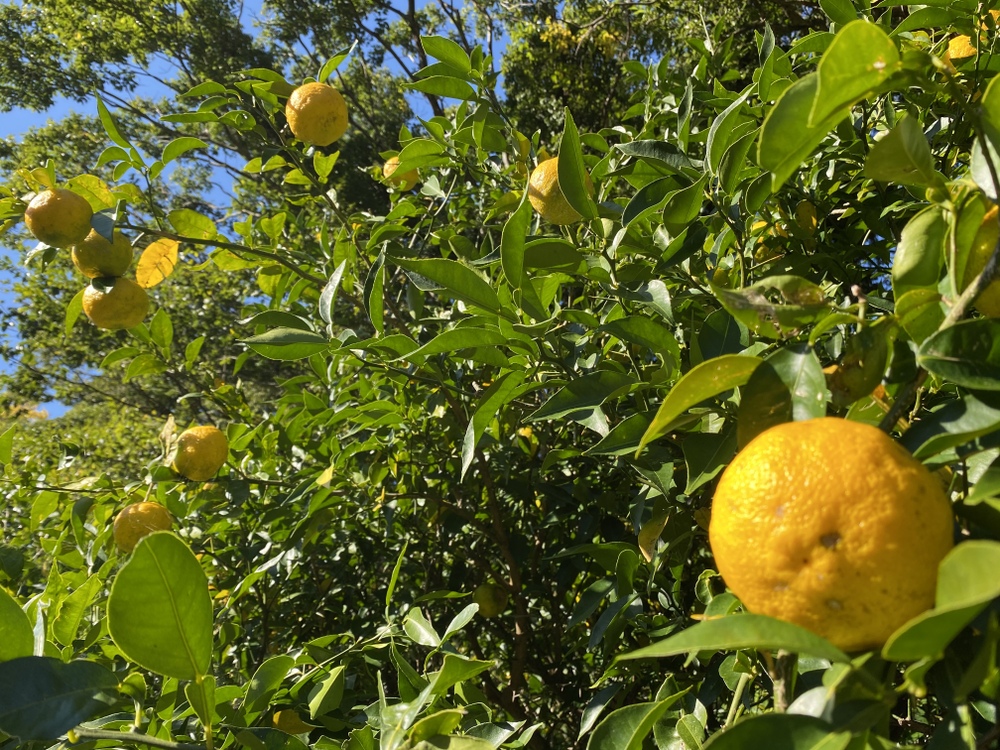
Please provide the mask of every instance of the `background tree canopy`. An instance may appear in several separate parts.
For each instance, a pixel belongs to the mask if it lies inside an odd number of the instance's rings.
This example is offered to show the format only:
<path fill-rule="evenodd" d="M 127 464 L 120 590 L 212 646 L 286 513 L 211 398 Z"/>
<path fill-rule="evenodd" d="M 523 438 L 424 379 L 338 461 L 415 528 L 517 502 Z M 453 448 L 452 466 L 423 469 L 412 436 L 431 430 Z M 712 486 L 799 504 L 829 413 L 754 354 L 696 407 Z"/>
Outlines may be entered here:
<path fill-rule="evenodd" d="M 851 3 L 434 2 L 266 2 L 252 24 L 238 2 L 150 3 L 126 15 L 116 3 L 47 0 L 1 6 L 0 107 L 44 108 L 63 95 L 85 111 L 0 144 L 0 218 L 9 246 L 4 348 L 0 573 L 0 747 L 204 747 L 398 749 L 789 747 L 993 747 L 998 736 L 997 606 L 1000 331 L 988 308 L 990 207 L 1000 192 L 994 13 L 967 0 L 921 7 Z M 960 543 L 944 563 L 935 608 L 900 628 L 881 650 L 847 655 L 813 632 L 744 611 L 717 573 L 706 533 L 715 481 L 737 451 L 770 426 L 827 415 L 880 425 L 948 484 Z M 36 244 L 22 220 L 30 195 L 58 184 L 89 200 L 98 230 L 116 227 L 132 240 L 154 310 L 129 332 L 98 330 L 82 313 L 83 280 L 63 250 Z M 284 114 L 288 95 L 307 78 L 330 82 L 347 100 L 350 127 L 335 144 L 312 147 L 293 138 Z M 227 463 L 212 481 L 188 481 L 170 468 L 179 432 L 194 424 L 217 425 L 229 438 Z M 151 534 L 129 555 L 115 548 L 113 522 L 122 507 L 144 499 L 167 506 L 174 532 Z M 581 220 L 558 227 L 535 214 L 526 194 L 531 170 L 557 152 L 559 189 Z M 412 190 L 383 179 L 382 164 L 392 154 L 420 180 Z M 53 399 L 70 407 L 59 419 L 41 419 L 32 406 Z"/>

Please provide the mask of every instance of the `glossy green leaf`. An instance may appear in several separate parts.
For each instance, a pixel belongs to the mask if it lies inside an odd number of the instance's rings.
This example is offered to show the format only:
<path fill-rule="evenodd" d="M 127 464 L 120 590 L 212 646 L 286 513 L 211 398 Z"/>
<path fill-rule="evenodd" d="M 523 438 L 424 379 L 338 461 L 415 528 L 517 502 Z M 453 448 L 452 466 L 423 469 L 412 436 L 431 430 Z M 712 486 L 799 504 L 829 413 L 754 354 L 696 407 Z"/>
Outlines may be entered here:
<path fill-rule="evenodd" d="M 421 36 L 420 41 L 422 47 L 429 56 L 446 63 L 463 72 L 468 72 L 471 68 L 471 62 L 468 55 L 460 45 L 448 38 L 441 36 Z"/>
<path fill-rule="evenodd" d="M 957 399 L 950 400 L 934 408 L 902 435 L 902 444 L 919 459 L 923 460 L 997 430 L 1000 425 L 1000 396 L 989 391 L 976 394 L 961 393 Z"/>
<path fill-rule="evenodd" d="M 767 651 L 780 649 L 825 659 L 837 663 L 848 663 L 851 659 L 825 639 L 805 629 L 787 622 L 766 616 L 746 613 L 702 621 L 668 638 L 618 657 L 617 660 L 630 660 L 648 658 L 659 658 L 706 650 L 732 650 L 750 648 Z"/>
<path fill-rule="evenodd" d="M 940 293 L 936 289 L 921 288 L 908 291 L 896 299 L 895 314 L 897 320 L 906 333 L 915 343 L 920 344 L 939 329 L 945 318 L 946 314 Z"/>
<path fill-rule="evenodd" d="M 330 345 L 326 337 L 318 333 L 295 328 L 279 327 L 248 339 L 240 340 L 253 351 L 269 359 L 286 361 L 302 359 L 329 349 Z"/>
<path fill-rule="evenodd" d="M 266 659 L 256 670 L 247 686 L 243 701 L 244 709 L 253 713 L 258 713 L 266 709 L 271 698 L 278 689 L 294 665 L 295 661 L 291 656 L 280 654 Z"/>
<path fill-rule="evenodd" d="M 642 438 L 637 454 L 649 443 L 666 434 L 674 420 L 690 408 L 714 396 L 745 384 L 762 361 L 756 357 L 737 355 L 726 355 L 706 361 L 693 368 L 678 381 L 668 393 L 661 404 L 652 422 Z"/>
<path fill-rule="evenodd" d="M 440 735 L 419 743 L 413 746 L 412 750 L 495 750 L 494 744 L 486 740 L 470 736 L 449 735 L 444 737 Z"/>
<path fill-rule="evenodd" d="M 6 590 L 0 587 L 0 662 L 4 662 L 21 657 L 29 656 L 33 654 L 34 637 L 31 623 L 27 615 L 20 606 Z"/>
<path fill-rule="evenodd" d="M 64 314 L 64 320 L 63 329 L 66 335 L 70 336 L 74 325 L 83 313 L 82 302 L 86 286 L 77 292 L 67 305 Z"/>
<path fill-rule="evenodd" d="M 346 667 L 342 665 L 333 668 L 311 694 L 309 698 L 310 718 L 315 719 L 335 711 L 340 706 L 344 692 Z"/>
<path fill-rule="evenodd" d="M 428 675 L 431 679 L 431 694 L 436 695 L 443 695 L 454 686 L 479 674 L 495 666 L 494 662 L 471 659 L 452 653 L 445 653 L 442 668 L 438 672 Z M 475 615 L 475 609 L 471 614 Z"/>
<path fill-rule="evenodd" d="M 673 192 L 667 196 L 662 214 L 663 224 L 676 235 L 699 215 L 702 205 L 706 199 L 705 188 L 710 175 L 706 172 L 693 184 Z"/>
<path fill-rule="evenodd" d="M 415 723 L 410 730 L 409 737 L 410 742 L 418 742 L 432 738 L 437 735 L 446 735 L 458 727 L 465 715 L 465 711 L 460 709 L 445 709 L 426 716 Z"/>
<path fill-rule="evenodd" d="M 873 146 L 865 161 L 864 175 L 876 180 L 927 187 L 944 187 L 944 179 L 935 169 L 930 147 L 918 122 L 913 117 L 903 117 L 894 128 Z"/>
<path fill-rule="evenodd" d="M 431 624 L 423 614 L 420 608 L 413 608 L 408 611 L 403 623 L 404 629 L 413 641 L 421 645 L 437 648 L 441 643 L 441 638 Z"/>
<path fill-rule="evenodd" d="M 66 663 L 51 657 L 27 656 L 0 663 L 0 731 L 25 741 L 54 741 L 79 724 L 107 711 L 116 699 L 118 680 L 106 667 L 90 661 L 73 661 Z"/>
<path fill-rule="evenodd" d="M 672 194 L 680 188 L 681 183 L 673 177 L 662 177 L 645 185 L 631 198 L 626 206 L 622 216 L 622 224 L 627 227 L 634 222 L 649 215 L 663 205 L 668 195 Z"/>
<path fill-rule="evenodd" d="M 832 726 L 823 720 L 810 716 L 787 713 L 781 714 L 771 713 L 747 717 L 725 730 L 714 735 L 703 747 L 707 750 L 746 750 L 750 748 L 767 748 L 771 750 L 845 750 L 853 738 L 849 731 L 836 732 Z"/>
<path fill-rule="evenodd" d="M 458 78 L 440 75 L 435 75 L 420 79 L 407 84 L 408 88 L 428 94 L 462 100 L 473 100 L 477 97 L 475 91 L 470 84 Z"/>
<path fill-rule="evenodd" d="M 527 417 L 525 421 L 536 421 L 546 419 L 556 420 L 564 418 L 576 419 L 579 412 L 586 412 L 599 406 L 609 399 L 625 394 L 635 383 L 634 378 L 624 374 L 605 370 L 588 374 L 571 381 L 560 388 L 540 407 Z"/>
<path fill-rule="evenodd" d="M 194 137 L 184 136 L 173 140 L 164 148 L 161 160 L 163 164 L 167 164 L 192 150 L 202 148 L 208 148 L 208 144 L 200 139 Z"/>
<path fill-rule="evenodd" d="M 948 213 L 939 205 L 930 205 L 911 219 L 903 229 L 893 260 L 892 271 L 893 289 L 898 299 L 911 289 L 925 287 L 936 287 L 944 265 L 945 251 L 949 233 Z"/>
<path fill-rule="evenodd" d="M 753 88 L 751 87 L 738 97 L 721 113 L 714 119 L 709 130 L 706 148 L 709 168 L 713 174 L 718 174 L 719 167 L 725 152 L 732 142 L 732 134 L 736 125 L 740 122 L 743 105 Z"/>
<path fill-rule="evenodd" d="M 59 602 L 52 624 L 52 633 L 55 640 L 65 646 L 72 646 L 84 619 L 89 613 L 96 597 L 103 588 L 103 583 L 98 576 L 91 576 L 70 594 Z"/>
<path fill-rule="evenodd" d="M 683 493 L 689 495 L 716 477 L 733 458 L 737 450 L 736 430 L 726 429 L 719 433 L 693 433 L 684 437 L 681 443 L 687 469 L 687 484 Z"/>
<path fill-rule="evenodd" d="M 489 346 L 504 346 L 507 342 L 507 338 L 496 328 L 459 327 L 445 330 L 422 346 L 397 358 L 412 361 L 421 361 L 427 357 L 442 353 L 453 352 L 462 349 Z"/>
<path fill-rule="evenodd" d="M 385 254 L 381 252 L 372 265 L 365 282 L 363 290 L 363 301 L 370 320 L 377 333 L 381 335 L 384 331 L 384 300 L 385 268 Z"/>
<path fill-rule="evenodd" d="M 824 13 L 834 22 L 841 25 L 845 25 L 857 19 L 859 14 L 850 0 L 820 0 L 820 5 Z"/>
<path fill-rule="evenodd" d="M 496 313 L 501 310 L 501 305 L 495 289 L 477 272 L 457 261 L 446 259 L 427 259 L 421 260 L 401 258 L 392 258 L 392 261 L 401 267 L 434 281 L 457 299 L 488 311 Z"/>
<path fill-rule="evenodd" d="M 480 397 L 468 426 L 463 440 L 461 477 L 464 478 L 475 457 L 475 450 L 486 428 L 513 396 L 525 377 L 523 373 L 503 373 L 492 383 Z"/>
<path fill-rule="evenodd" d="M 14 437 L 17 430 L 17 423 L 16 422 L 6 428 L 0 435 L 0 474 L 4 466 L 10 464 L 13 459 L 13 447 Z"/>
<path fill-rule="evenodd" d="M 122 135 L 113 116 L 100 96 L 96 96 L 99 118 L 110 140 L 123 149 L 131 149 L 131 145 L 127 139 Z"/>
<path fill-rule="evenodd" d="M 845 105 L 840 109 L 829 112 L 824 119 L 809 124 L 814 102 L 818 93 L 819 80 L 817 72 L 805 76 L 783 92 L 765 119 L 758 142 L 758 165 L 771 172 L 771 192 L 777 191 L 798 168 L 833 127 L 850 113 L 850 105 Z"/>
<path fill-rule="evenodd" d="M 568 107 L 565 111 L 565 120 L 559 155 L 558 172 L 559 187 L 569 203 L 584 219 L 592 219 L 598 215 L 587 187 L 587 174 L 583 159 L 579 134 Z"/>
<path fill-rule="evenodd" d="M 587 750 L 641 750 L 647 737 L 655 724 L 672 705 L 684 694 L 678 693 L 660 701 L 634 704 L 613 711 L 596 727 L 587 744 Z"/>
<path fill-rule="evenodd" d="M 664 325 L 649 317 L 636 315 L 622 318 L 602 325 L 597 329 L 597 333 L 607 333 L 624 341 L 644 347 L 655 353 L 668 368 L 673 369 L 680 365 L 681 354 L 679 345 L 671 330 Z"/>
<path fill-rule="evenodd" d="M 155 673 L 180 679 L 192 679 L 209 673 L 212 658 L 213 626 L 212 604 L 204 571 L 188 546 L 172 533 L 163 531 L 142 538 L 128 561 L 115 578 L 107 604 L 108 629 L 113 640 L 129 660 Z"/>
<path fill-rule="evenodd" d="M 320 317 L 326 324 L 330 325 L 334 319 L 334 312 L 336 296 L 341 284 L 347 261 L 343 260 L 335 269 L 329 278 L 321 293 L 318 305 Z"/>
<path fill-rule="evenodd" d="M 179 234 L 196 239 L 203 240 L 213 239 L 219 234 L 215 222 L 207 216 L 191 209 L 177 209 L 170 212 L 167 217 L 170 223 Z"/>
<path fill-rule="evenodd" d="M 839 31 L 817 66 L 818 80 L 815 97 L 808 124 L 814 126 L 827 120 L 831 113 L 840 111 L 879 89 L 900 67 L 899 53 L 894 43 L 880 26 L 865 20 L 856 20 Z"/>
<path fill-rule="evenodd" d="M 922 343 L 917 356 L 918 364 L 934 375 L 970 389 L 993 391 L 1000 391 L 1000 320 L 990 319 L 973 319 L 963 321 L 935 333 Z"/>

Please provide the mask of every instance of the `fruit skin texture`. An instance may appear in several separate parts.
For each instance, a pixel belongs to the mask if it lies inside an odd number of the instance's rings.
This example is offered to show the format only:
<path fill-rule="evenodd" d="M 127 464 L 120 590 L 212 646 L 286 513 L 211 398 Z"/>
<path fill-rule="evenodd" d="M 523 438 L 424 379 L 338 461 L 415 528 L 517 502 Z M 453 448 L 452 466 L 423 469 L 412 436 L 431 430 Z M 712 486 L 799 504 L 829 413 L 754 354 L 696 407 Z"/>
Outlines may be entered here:
<path fill-rule="evenodd" d="M 308 144 L 319 146 L 327 146 L 340 138 L 346 131 L 348 123 L 347 105 L 339 91 L 326 84 L 312 82 L 296 88 L 292 93 L 286 105 L 285 114 L 290 128 L 295 137 Z"/>
<path fill-rule="evenodd" d="M 197 426 L 185 430 L 178 438 L 176 455 L 173 464 L 173 469 L 179 474 L 192 481 L 205 481 L 212 478 L 225 463 L 228 456 L 228 441 L 226 435 L 215 426 Z"/>
<path fill-rule="evenodd" d="M 400 190 L 405 192 L 410 190 L 416 185 L 419 180 L 419 173 L 415 170 L 411 170 L 405 173 L 395 174 L 400 163 L 398 156 L 393 156 L 386 161 L 383 167 L 383 175 L 387 182 Z"/>
<path fill-rule="evenodd" d="M 749 611 L 782 619 L 813 631 L 847 652 L 879 648 L 896 629 L 934 604 L 938 565 L 953 545 L 953 514 L 939 480 L 886 434 L 871 426 L 834 417 L 780 424 L 759 434 L 736 457 L 723 474 L 714 497 L 709 537 L 720 575 Z"/>
<path fill-rule="evenodd" d="M 106 292 L 92 285 L 86 287 L 82 301 L 84 314 L 99 328 L 110 330 L 126 329 L 136 326 L 145 318 L 149 308 L 149 299 L 146 290 L 130 279 L 120 277 L 115 279 L 112 287 Z"/>
<path fill-rule="evenodd" d="M 1000 233 L 1000 225 L 998 225 L 998 206 L 993 206 L 986 213 L 976 234 L 968 257 L 964 274 L 963 288 L 968 286 L 983 269 L 996 246 Z M 975 308 L 984 315 L 988 317 L 1000 317 L 1000 279 L 994 279 L 978 297 L 975 302 Z"/>
<path fill-rule="evenodd" d="M 485 618 L 490 618 L 498 616 L 506 609 L 509 597 L 505 588 L 493 583 L 484 583 L 476 588 L 473 597 L 474 602 L 479 605 L 479 614 Z"/>
<path fill-rule="evenodd" d="M 539 164 L 533 171 L 529 180 L 528 197 L 533 208 L 545 219 L 553 224 L 564 225 L 577 222 L 583 218 L 569 203 L 561 191 L 558 180 L 558 157 L 554 157 Z M 594 187 L 589 175 L 585 176 L 586 187 L 589 195 L 593 195 Z"/>
<path fill-rule="evenodd" d="M 79 271 L 89 278 L 122 276 L 130 267 L 133 256 L 133 251 L 128 239 L 117 231 L 113 233 L 114 242 L 110 243 L 95 230 L 91 230 L 85 239 L 73 246 L 71 254 L 73 262 Z"/>
<path fill-rule="evenodd" d="M 118 513 L 114 521 L 113 534 L 115 542 L 119 549 L 126 553 L 131 553 L 140 539 L 155 531 L 168 530 L 172 527 L 172 519 L 170 514 L 164 506 L 154 502 L 144 501 L 128 505 Z"/>
<path fill-rule="evenodd" d="M 89 203 L 82 197 L 70 190 L 62 188 L 41 191 L 31 200 L 24 214 L 25 222 L 29 230 L 40 242 L 57 247 L 66 247 L 82 241 L 91 230 L 93 211 Z"/>

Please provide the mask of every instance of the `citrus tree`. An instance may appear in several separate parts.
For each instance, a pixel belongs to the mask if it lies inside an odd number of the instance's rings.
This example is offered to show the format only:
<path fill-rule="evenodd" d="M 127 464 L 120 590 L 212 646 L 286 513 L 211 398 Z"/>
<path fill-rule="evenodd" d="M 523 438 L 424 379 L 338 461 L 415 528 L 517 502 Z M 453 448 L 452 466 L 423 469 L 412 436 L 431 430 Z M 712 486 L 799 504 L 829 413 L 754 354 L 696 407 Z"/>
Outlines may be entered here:
<path fill-rule="evenodd" d="M 32 252 L 60 274 L 92 243 L 113 254 L 117 232 L 137 250 L 134 267 L 108 266 L 60 297 L 63 330 L 128 329 L 94 338 L 102 369 L 161 393 L 187 385 L 133 464 L 81 474 L 15 423 L 0 436 L 5 499 L 0 567 L 0 729 L 5 747 L 493 748 L 870 747 L 990 747 L 998 741 L 998 494 L 1000 354 L 996 342 L 1000 95 L 993 81 L 996 20 L 989 8 L 964 1 L 921 7 L 823 2 L 824 28 L 806 33 L 755 31 L 756 61 L 742 69 L 725 25 L 690 40 L 693 60 L 624 61 L 619 75 L 629 99 L 611 127 L 580 131 L 571 108 L 544 113 L 562 132 L 525 131 L 497 91 L 499 63 L 455 15 L 451 35 L 418 34 L 423 65 L 406 85 L 435 104 L 353 177 L 386 192 L 381 207 L 353 202 L 342 156 L 364 134 L 351 131 L 351 101 L 330 87 L 351 64 L 351 48 L 331 54 L 307 75 L 277 63 L 194 82 L 164 119 L 177 135 L 158 151 L 137 148 L 127 119 L 97 104 L 107 144 L 89 172 L 64 175 L 56 158 L 11 174 L 0 207 L 6 226 L 47 242 Z M 234 174 L 233 193 L 258 199 L 252 212 L 216 215 L 170 198 L 169 165 L 227 148 L 247 159 Z M 212 272 L 251 280 L 237 315 L 203 333 L 162 302 L 189 280 Z M 269 388 L 242 373 L 272 373 Z"/>

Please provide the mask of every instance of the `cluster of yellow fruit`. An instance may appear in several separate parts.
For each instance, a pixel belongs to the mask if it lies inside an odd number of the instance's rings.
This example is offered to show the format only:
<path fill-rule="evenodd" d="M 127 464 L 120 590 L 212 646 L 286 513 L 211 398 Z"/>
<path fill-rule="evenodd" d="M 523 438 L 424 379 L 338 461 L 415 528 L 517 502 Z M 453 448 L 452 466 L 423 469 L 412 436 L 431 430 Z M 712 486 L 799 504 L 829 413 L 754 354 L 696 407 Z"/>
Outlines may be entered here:
<path fill-rule="evenodd" d="M 194 481 L 205 481 L 215 476 L 225 463 L 228 456 L 228 440 L 224 432 L 213 426 L 196 426 L 186 430 L 179 436 L 172 468 L 181 476 Z M 155 531 L 168 530 L 172 527 L 172 517 L 164 506 L 156 502 L 143 501 L 127 505 L 116 516 L 113 527 L 114 542 L 124 553 L 130 553 L 142 538 Z"/>
<path fill-rule="evenodd" d="M 953 546 L 953 512 L 940 480 L 885 433 L 870 425 L 837 418 L 822 418 L 773 426 L 750 441 L 723 472 L 714 496 L 708 537 L 722 578 L 748 610 L 794 623 L 821 635 L 846 652 L 879 648 L 900 626 L 934 605 L 938 565 Z"/>
<path fill-rule="evenodd" d="M 112 330 L 130 328 L 141 322 L 148 312 L 149 300 L 146 291 L 133 281 L 123 276 L 131 264 L 133 254 L 131 244 L 115 229 L 112 243 L 92 228 L 93 209 L 85 199 L 70 189 L 54 188 L 37 193 L 27 207 L 24 217 L 28 229 L 39 241 L 54 247 L 70 247 L 73 262 L 81 273 L 94 281 L 84 290 L 83 309 L 90 320 L 99 328 Z"/>

